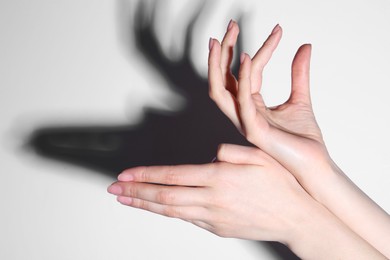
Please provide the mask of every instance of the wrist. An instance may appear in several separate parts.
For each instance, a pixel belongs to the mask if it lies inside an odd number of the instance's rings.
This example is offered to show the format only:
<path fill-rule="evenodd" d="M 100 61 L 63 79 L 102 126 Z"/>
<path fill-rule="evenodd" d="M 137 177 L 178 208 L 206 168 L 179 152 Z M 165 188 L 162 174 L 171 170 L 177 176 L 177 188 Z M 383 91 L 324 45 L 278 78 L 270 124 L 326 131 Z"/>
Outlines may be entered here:
<path fill-rule="evenodd" d="M 343 223 L 329 211 L 324 207 L 313 200 L 306 205 L 308 206 L 302 213 L 299 221 L 296 225 L 291 227 L 290 232 L 285 243 L 293 252 L 303 259 L 385 259 L 381 254 L 364 240 L 353 232 Z"/>
<path fill-rule="evenodd" d="M 343 189 L 340 185 L 340 182 L 344 182 L 348 179 L 339 167 L 335 163 L 327 153 L 322 155 L 320 159 L 314 160 L 309 164 L 307 168 L 294 171 L 294 175 L 298 181 L 305 190 L 317 201 L 326 206 L 326 203 L 329 202 L 329 195 L 336 193 L 341 196 Z"/>
<path fill-rule="evenodd" d="M 338 166 L 331 160 L 324 168 L 317 182 L 310 184 L 311 188 L 309 192 L 314 198 L 328 209 L 348 227 L 387 257 L 390 257 L 389 240 L 390 242 L 390 217 L 383 209 L 372 200 L 350 180 Z"/>

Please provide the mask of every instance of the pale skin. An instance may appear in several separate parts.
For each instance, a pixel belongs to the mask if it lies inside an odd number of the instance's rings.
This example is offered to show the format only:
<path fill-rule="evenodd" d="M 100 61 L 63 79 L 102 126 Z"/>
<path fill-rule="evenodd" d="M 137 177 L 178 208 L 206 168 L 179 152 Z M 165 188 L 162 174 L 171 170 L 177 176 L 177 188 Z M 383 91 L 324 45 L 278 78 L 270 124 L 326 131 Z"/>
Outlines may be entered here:
<path fill-rule="evenodd" d="M 162 215 L 183 219 L 220 236 L 257 240 L 270 240 L 284 243 L 303 259 L 385 259 L 383 255 L 353 231 L 330 211 L 326 205 L 306 188 L 298 177 L 306 178 L 306 170 L 299 175 L 295 173 L 296 169 L 284 161 L 293 155 L 293 160 L 310 156 L 306 163 L 316 157 L 327 157 L 306 167 L 315 173 L 324 166 L 329 158 L 322 140 L 321 134 L 310 109 L 302 103 L 304 92 L 297 88 L 292 91 L 297 99 L 293 98 L 296 109 L 284 104 L 280 109 L 280 116 L 273 117 L 262 101 L 261 95 L 256 95 L 260 88 L 254 87 L 250 82 L 258 82 L 261 87 L 261 71 L 269 59 L 281 36 L 281 29 L 277 26 L 252 61 L 247 55 L 242 55 L 242 63 L 238 82 L 230 73 L 230 66 L 232 50 L 238 35 L 238 25 L 231 21 L 221 47 L 215 39 L 210 41 L 209 77 L 210 81 L 210 95 L 221 109 L 250 141 L 262 149 L 232 145 L 221 145 L 217 155 L 219 162 L 202 165 L 193 165 L 138 167 L 126 170 L 118 176 L 118 181 L 109 187 L 108 191 L 118 196 L 118 201 L 125 205 L 150 211 Z M 309 72 L 301 68 L 307 66 L 310 55 L 310 45 L 304 45 L 298 52 L 293 64 L 293 75 L 296 85 L 302 86 L 302 75 Z M 280 147 L 281 159 L 276 156 L 279 148 L 267 150 L 256 143 L 256 130 L 262 137 L 268 137 Z M 299 136 L 296 141 L 293 137 L 285 137 L 274 132 L 284 130 L 286 136 Z M 318 148 L 314 156 L 310 150 L 312 146 Z M 292 123 L 284 122 L 283 118 L 293 120 Z M 307 184 L 316 183 L 308 177 Z M 302 154 L 295 152 L 303 146 Z M 321 174 L 315 178 L 324 178 Z M 284 141 L 288 142 L 284 144 L 277 143 Z"/>
<path fill-rule="evenodd" d="M 267 108 L 261 95 L 263 69 L 270 59 L 282 36 L 282 28 L 277 25 L 263 45 L 252 59 L 246 54 L 241 54 L 241 63 L 238 81 L 233 76 L 229 69 L 232 55 L 232 49 L 236 42 L 239 31 L 238 24 L 232 21 L 229 26 L 221 46 L 216 39 L 210 39 L 209 74 L 210 96 L 241 132 L 252 143 L 273 157 L 292 173 L 306 191 L 314 198 L 325 206 L 354 231 L 390 259 L 390 216 L 359 189 L 337 166 L 329 156 L 313 112 L 310 95 L 309 81 L 311 45 L 303 45 L 298 49 L 292 64 L 290 97 L 284 104 L 271 108 Z M 237 163 L 245 163 L 244 160 Z"/>
<path fill-rule="evenodd" d="M 165 216 L 177 218 L 187 221 L 222 237 L 232 237 L 244 239 L 282 242 L 292 249 L 295 253 L 303 259 L 385 259 L 381 254 L 348 228 L 324 207 L 309 196 L 290 173 L 274 159 L 260 150 L 255 148 L 224 144 L 219 148 L 218 159 L 225 161 L 201 165 L 157 166 L 131 168 L 126 170 L 118 176 L 118 181 L 108 188 L 109 192 L 118 196 L 116 200 L 125 205 L 142 209 Z M 250 155 L 245 159 L 248 164 L 236 164 L 235 162 L 243 160 L 242 155 Z"/>

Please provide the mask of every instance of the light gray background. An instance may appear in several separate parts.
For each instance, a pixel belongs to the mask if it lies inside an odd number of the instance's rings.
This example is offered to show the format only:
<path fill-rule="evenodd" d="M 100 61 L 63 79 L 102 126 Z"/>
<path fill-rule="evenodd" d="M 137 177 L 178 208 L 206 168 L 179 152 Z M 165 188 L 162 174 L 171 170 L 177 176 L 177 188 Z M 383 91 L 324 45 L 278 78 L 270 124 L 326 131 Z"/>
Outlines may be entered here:
<path fill-rule="evenodd" d="M 31 130 L 49 124 L 67 125 L 76 123 L 123 124 L 134 123 L 142 118 L 142 107 L 147 106 L 168 110 L 180 109 L 181 96 L 169 92 L 165 82 L 144 60 L 140 53 L 133 52 L 133 42 L 124 40 L 123 22 L 133 12 L 122 7 L 135 4 L 124 0 L 98 1 L 0 0 L 0 180 L 0 259 L 275 259 L 261 244 L 231 239 L 222 239 L 187 223 L 120 206 L 105 190 L 112 179 L 83 168 L 42 158 L 21 148 Z M 229 19 L 238 17 L 237 10 L 245 13 L 243 23 L 244 49 L 253 55 L 275 24 L 280 23 L 284 30 L 282 42 L 266 72 L 264 87 L 265 98 L 269 105 L 278 104 L 288 98 L 290 61 L 300 44 L 308 42 L 313 44 L 312 67 L 312 94 L 315 112 L 331 155 L 341 168 L 372 198 L 386 210 L 390 211 L 389 189 L 390 185 L 389 119 L 390 71 L 390 0 L 361 1 L 214 1 L 195 29 L 193 56 L 194 65 L 199 74 L 206 75 L 208 40 L 210 36 L 221 39 Z M 157 33 L 166 54 L 173 59 L 180 57 L 183 43 L 183 31 L 187 13 L 194 9 L 192 1 L 164 1 L 165 8 L 158 13 Z M 167 97 L 177 100 L 173 104 L 165 102 Z"/>

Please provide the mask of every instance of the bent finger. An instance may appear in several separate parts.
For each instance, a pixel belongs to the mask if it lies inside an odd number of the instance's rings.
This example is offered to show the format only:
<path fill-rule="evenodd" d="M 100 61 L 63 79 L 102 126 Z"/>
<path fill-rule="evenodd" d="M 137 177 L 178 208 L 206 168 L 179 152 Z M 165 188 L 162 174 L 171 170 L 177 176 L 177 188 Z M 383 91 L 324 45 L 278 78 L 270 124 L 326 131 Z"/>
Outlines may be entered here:
<path fill-rule="evenodd" d="M 221 58 L 221 62 L 220 64 L 225 86 L 231 91 L 236 91 L 236 83 L 230 69 L 233 57 L 234 47 L 236 45 L 237 39 L 239 32 L 239 26 L 235 21 L 231 20 L 228 26 L 227 31 L 222 42 Z M 233 86 L 227 86 L 229 85 L 235 85 Z"/>
<path fill-rule="evenodd" d="M 216 103 L 219 108 L 233 123 L 237 128 L 240 128 L 240 124 L 238 115 L 237 110 L 237 106 L 236 102 L 235 97 L 231 92 L 226 89 L 224 81 L 224 77 L 221 68 L 221 46 L 218 41 L 214 39 L 210 39 L 210 49 L 208 65 L 209 94 L 210 98 Z"/>
<path fill-rule="evenodd" d="M 265 67 L 271 58 L 274 51 L 277 47 L 279 43 L 282 36 L 282 28 L 278 25 L 276 25 L 267 39 L 262 46 L 255 55 L 253 59 L 252 74 L 251 81 L 252 79 L 252 93 L 256 93 L 260 91 L 262 83 L 262 77 L 263 71 Z"/>
<path fill-rule="evenodd" d="M 263 165 L 271 158 L 270 156 L 258 148 L 257 147 L 253 147 L 231 144 L 222 144 L 218 146 L 217 159 L 221 161 L 237 164 L 244 164 Z"/>
<path fill-rule="evenodd" d="M 242 53 L 240 58 L 241 64 L 239 72 L 238 91 L 238 100 L 240 112 L 239 110 L 240 117 L 243 125 L 244 134 L 248 134 L 248 129 L 256 116 L 256 108 L 254 103 L 252 99 L 251 88 L 251 60 L 248 54 Z"/>

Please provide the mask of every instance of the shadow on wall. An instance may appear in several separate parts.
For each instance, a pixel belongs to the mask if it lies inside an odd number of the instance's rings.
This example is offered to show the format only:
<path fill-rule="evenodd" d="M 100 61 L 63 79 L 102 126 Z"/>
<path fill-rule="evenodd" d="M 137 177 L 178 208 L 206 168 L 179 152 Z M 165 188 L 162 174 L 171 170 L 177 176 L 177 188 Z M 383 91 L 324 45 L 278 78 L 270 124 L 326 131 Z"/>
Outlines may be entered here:
<path fill-rule="evenodd" d="M 205 4 L 195 14 L 188 25 L 186 33 L 184 54 L 180 61 L 171 62 L 162 52 L 152 28 L 156 10 L 156 3 L 154 3 L 153 13 L 150 18 L 146 14 L 146 8 L 144 2 L 140 1 L 135 12 L 134 23 L 124 24 L 125 28 L 132 32 L 131 36 L 135 42 L 138 52 L 168 81 L 172 91 L 180 92 L 186 99 L 187 103 L 183 110 L 170 114 L 165 114 L 157 110 L 146 110 L 144 119 L 139 125 L 123 126 L 88 126 L 76 125 L 65 127 L 58 127 L 54 126 L 37 129 L 32 133 L 28 143 L 37 153 L 43 156 L 91 168 L 102 174 L 108 175 L 115 178 L 119 172 L 126 168 L 142 165 L 164 165 L 209 163 L 215 155 L 218 144 L 223 143 L 231 143 L 249 145 L 232 124 L 219 110 L 208 96 L 208 86 L 207 79 L 201 77 L 197 74 L 190 61 L 190 51 L 194 26 L 198 19 Z M 277 255 L 284 259 L 299 259 L 283 245 L 275 242 L 270 242 L 266 245 Z M 127 2 L 119 1 L 122 6 Z M 232 70 L 237 72 L 238 68 L 236 67 Z M 238 50 L 242 46 L 238 43 Z"/>
<path fill-rule="evenodd" d="M 186 98 L 186 106 L 180 111 L 169 114 L 153 109 L 146 110 L 144 119 L 139 125 L 121 126 L 87 126 L 77 125 L 66 127 L 47 127 L 35 130 L 28 143 L 41 155 L 93 168 L 103 173 L 116 177 L 119 172 L 126 168 L 141 165 L 154 165 L 198 163 L 206 163 L 211 161 L 215 155 L 218 144 L 226 142 L 241 144 L 248 144 L 245 140 L 211 100 L 208 96 L 208 84 L 206 79 L 199 76 L 191 64 L 190 55 L 191 36 L 195 23 L 201 13 L 201 9 L 192 17 L 187 29 L 184 55 L 181 60 L 174 62 L 170 61 L 162 52 L 152 28 L 155 14 L 148 18 L 145 4 L 141 1 L 137 8 L 133 24 L 129 23 L 126 27 L 134 33 L 133 37 L 138 51 L 168 82 L 172 91 L 178 92 Z M 129 86 L 135 88 L 138 86 Z"/>

